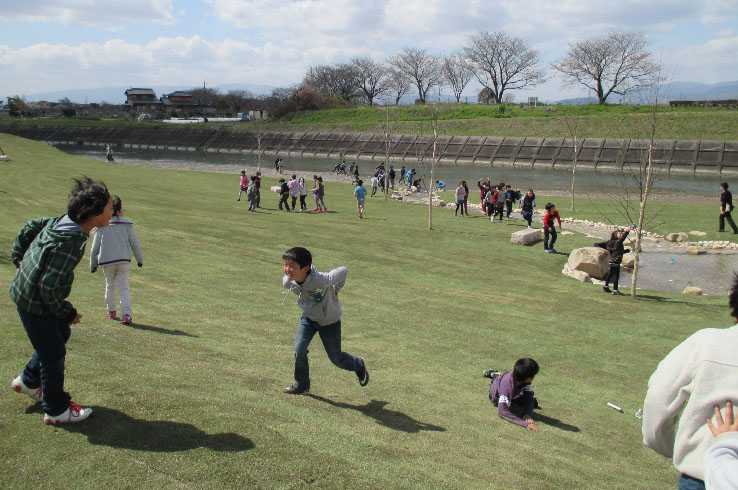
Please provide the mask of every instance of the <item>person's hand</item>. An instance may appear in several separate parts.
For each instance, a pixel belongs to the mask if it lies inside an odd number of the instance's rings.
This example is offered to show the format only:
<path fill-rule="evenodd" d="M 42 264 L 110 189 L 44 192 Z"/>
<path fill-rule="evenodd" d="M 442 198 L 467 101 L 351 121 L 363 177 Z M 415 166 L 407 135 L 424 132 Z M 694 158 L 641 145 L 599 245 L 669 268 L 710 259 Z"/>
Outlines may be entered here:
<path fill-rule="evenodd" d="M 69 323 L 72 324 L 76 324 L 80 323 L 82 316 L 83 315 L 77 314 L 75 318 Z"/>
<path fill-rule="evenodd" d="M 725 409 L 725 421 L 723 418 L 718 404 L 714 408 L 715 412 L 716 424 L 713 424 L 711 419 L 707 418 L 707 424 L 714 436 L 717 436 L 726 432 L 738 432 L 738 419 L 734 418 L 732 402 L 731 401 L 727 401 Z"/>

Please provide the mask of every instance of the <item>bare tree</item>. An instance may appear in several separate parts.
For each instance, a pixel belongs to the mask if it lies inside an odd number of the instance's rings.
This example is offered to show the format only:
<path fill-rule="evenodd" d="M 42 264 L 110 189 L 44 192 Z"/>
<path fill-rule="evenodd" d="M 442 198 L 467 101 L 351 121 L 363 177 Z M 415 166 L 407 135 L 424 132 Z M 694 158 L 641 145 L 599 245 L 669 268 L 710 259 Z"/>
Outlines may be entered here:
<path fill-rule="evenodd" d="M 232 90 L 229 90 L 224 97 L 225 101 L 237 112 L 243 112 L 246 106 L 247 102 L 255 98 L 254 94 L 248 90 L 242 89 L 236 89 Z"/>
<path fill-rule="evenodd" d="M 335 94 L 349 101 L 354 99 L 359 96 L 357 78 L 357 71 L 353 64 L 345 64 L 330 65 L 321 65 L 313 67 L 309 67 L 304 81 L 304 85 L 310 85 L 323 92 Z"/>
<path fill-rule="evenodd" d="M 413 48 L 405 47 L 401 52 L 389 58 L 388 63 L 404 74 L 416 85 L 420 102 L 425 104 L 427 94 L 430 88 L 441 84 L 443 78 L 441 72 L 438 58 L 424 49 Z"/>
<path fill-rule="evenodd" d="M 353 57 L 352 62 L 355 72 L 355 80 L 359 89 L 367 100 L 368 106 L 373 106 L 373 99 L 386 92 L 389 88 L 387 81 L 387 68 L 382 64 L 376 62 L 368 57 Z"/>
<path fill-rule="evenodd" d="M 600 104 L 605 104 L 609 94 L 623 95 L 636 88 L 649 83 L 650 79 L 658 70 L 658 65 L 653 61 L 651 53 L 646 50 L 647 42 L 644 34 L 637 31 L 613 32 L 603 37 L 583 40 L 570 45 L 566 56 L 552 66 L 563 75 L 565 85 L 581 84 L 594 92 Z"/>
<path fill-rule="evenodd" d="M 460 53 L 457 53 L 452 55 L 443 57 L 441 61 L 442 74 L 447 84 L 452 90 L 458 104 L 459 103 L 461 94 L 468 83 L 474 75 L 474 70 L 466 61 Z"/>
<path fill-rule="evenodd" d="M 391 93 L 394 98 L 394 105 L 398 105 L 401 98 L 410 91 L 411 82 L 405 73 L 393 67 L 390 67 L 388 73 L 388 93 Z"/>
<path fill-rule="evenodd" d="M 504 91 L 532 87 L 545 81 L 544 73 L 539 67 L 539 54 L 520 38 L 512 37 L 505 31 L 481 32 L 470 37 L 470 45 L 464 48 L 464 55 L 469 64 L 474 67 L 476 78 L 483 86 L 491 91 L 497 103 L 502 103 Z"/>

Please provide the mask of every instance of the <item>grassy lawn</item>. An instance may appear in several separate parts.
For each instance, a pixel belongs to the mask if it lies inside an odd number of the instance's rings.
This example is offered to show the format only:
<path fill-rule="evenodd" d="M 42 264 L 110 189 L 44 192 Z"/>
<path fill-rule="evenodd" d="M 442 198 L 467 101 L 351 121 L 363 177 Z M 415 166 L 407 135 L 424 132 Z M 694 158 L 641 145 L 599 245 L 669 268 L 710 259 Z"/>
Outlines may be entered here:
<path fill-rule="evenodd" d="M 8 255 L 17 231 L 31 218 L 63 214 L 71 177 L 85 175 L 104 180 L 136 223 L 145 258 L 144 268 L 131 271 L 134 323 L 130 328 L 105 318 L 103 274 L 89 274 L 87 255 L 78 268 L 71 300 L 84 317 L 67 345 L 66 386 L 77 402 L 94 407 L 93 418 L 76 426 L 55 428 L 43 425 L 40 407 L 6 387 L 0 421 L 0 488 L 432 488 L 650 488 L 675 488 L 677 475 L 670 462 L 642 446 L 636 410 L 641 406 L 650 374 L 668 351 L 698 328 L 731 325 L 726 298 L 644 292 L 638 300 L 612 296 L 559 274 L 567 255 L 546 255 L 540 247 L 511 246 L 508 234 L 522 225 L 492 226 L 482 218 L 456 218 L 447 210 L 434 210 L 434 230 L 427 230 L 427 207 L 367 198 L 366 220 L 358 220 L 350 185 L 326 184 L 327 214 L 277 212 L 277 196 L 265 191 L 260 213 L 247 213 L 247 203 L 235 201 L 237 176 L 112 165 L 64 154 L 44 144 L 0 134 L 0 145 L 13 159 L 0 164 L 0 283 L 7 286 L 16 272 Z M 297 244 L 311 249 L 320 271 L 344 264 L 350 270 L 343 294 L 343 349 L 366 359 L 372 382 L 362 389 L 354 375 L 331 366 L 317 337 L 311 347 L 311 396 L 291 396 L 280 393 L 292 380 L 294 336 L 299 316 L 294 295 L 283 298 L 281 252 Z M 509 368 L 523 356 L 535 357 L 542 369 L 533 386 L 542 405 L 536 434 L 500 420 L 487 398 L 488 383 L 480 376 L 483 368 Z M 7 293 L 0 295 L 0 369 L 7 383 L 20 372 L 32 350 Z M 715 204 L 672 204 L 665 211 L 665 221 L 699 227 L 700 216 L 715 215 Z M 561 252 L 592 243 L 591 239 L 580 235 L 559 238 Z M 581 201 L 581 218 L 597 214 L 596 203 Z M 606 407 L 607 401 L 623 406 L 625 414 Z"/>
<path fill-rule="evenodd" d="M 569 126 L 578 126 L 578 137 L 603 138 L 643 138 L 653 107 L 618 105 L 552 106 L 529 107 L 510 105 L 442 104 L 439 117 L 439 135 L 551 137 L 571 137 Z M 262 128 L 267 131 L 312 132 L 356 132 L 383 133 L 388 116 L 391 122 L 392 132 L 398 134 L 432 134 L 430 122 L 430 106 L 393 106 L 389 107 L 366 107 L 313 111 L 298 114 L 286 121 L 266 121 Z M 656 138 L 688 140 L 735 140 L 738 129 L 738 110 L 718 107 L 706 108 L 675 108 L 660 106 L 658 112 L 658 124 Z M 135 121 L 98 121 L 72 118 L 68 119 L 37 119 L 16 121 L 20 124 L 133 127 L 182 127 L 154 121 L 140 123 Z M 205 128 L 232 127 L 237 129 L 256 131 L 258 123 L 238 122 L 211 122 L 186 126 L 190 128 Z"/>

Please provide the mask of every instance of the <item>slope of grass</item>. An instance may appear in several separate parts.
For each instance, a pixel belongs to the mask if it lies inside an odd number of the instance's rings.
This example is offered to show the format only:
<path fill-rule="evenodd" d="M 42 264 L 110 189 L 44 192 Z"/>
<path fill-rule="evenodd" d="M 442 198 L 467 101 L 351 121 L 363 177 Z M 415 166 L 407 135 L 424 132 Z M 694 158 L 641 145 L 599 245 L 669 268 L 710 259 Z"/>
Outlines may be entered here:
<path fill-rule="evenodd" d="M 697 328 L 730 324 L 725 298 L 644 293 L 640 299 L 616 298 L 560 275 L 566 255 L 545 255 L 540 248 L 511 246 L 508 234 L 521 225 L 493 226 L 483 219 L 453 217 L 450 212 L 434 211 L 434 230 L 427 229 L 427 208 L 368 198 L 365 220 L 358 220 L 350 185 L 327 183 L 327 214 L 277 212 L 277 196 L 264 191 L 262 212 L 248 214 L 245 203 L 235 201 L 237 176 L 110 165 L 64 154 L 46 145 L 0 134 L 0 144 L 13 158 L 0 168 L 0 282 L 7 285 L 16 271 L 8 256 L 15 234 L 29 218 L 62 214 L 71 177 L 85 175 L 104 180 L 122 198 L 129 217 L 136 222 L 145 257 L 144 268 L 132 271 L 134 326 L 126 327 L 105 317 L 102 274 L 89 274 L 86 256 L 78 268 L 71 300 L 84 316 L 68 343 L 66 386 L 77 401 L 95 407 L 92 419 L 73 427 L 45 427 L 38 405 L 6 388 L 0 420 L 1 488 L 305 488 L 663 488 L 674 487 L 677 476 L 670 462 L 642 446 L 639 422 L 632 414 L 640 407 L 649 377 L 661 357 Z M 311 348 L 311 396 L 286 396 L 280 391 L 292 381 L 292 345 L 299 315 L 294 296 L 283 297 L 281 253 L 295 244 L 310 248 L 321 271 L 343 264 L 350 270 L 343 294 L 343 349 L 365 358 L 371 374 L 371 384 L 361 389 L 354 375 L 331 366 L 317 338 Z M 480 374 L 484 368 L 508 368 L 523 355 L 536 358 L 542 369 L 533 386 L 543 406 L 537 434 L 500 420 L 487 399 L 487 384 Z M 32 351 L 8 294 L 0 296 L 0 368 L 7 381 L 19 373 Z M 592 241 L 577 235 L 559 240 L 564 252 Z M 697 205 L 676 203 L 667 212 L 676 220 Z M 625 407 L 625 414 L 607 408 L 608 400 Z"/>
<path fill-rule="evenodd" d="M 641 138 L 647 134 L 653 110 L 653 106 L 602 105 L 564 106 L 546 106 L 532 107 L 509 105 L 444 104 L 440 106 L 438 131 L 444 135 L 542 137 L 572 137 L 571 127 L 576 127 L 577 137 L 616 138 Z M 265 131 L 356 132 L 383 133 L 389 120 L 392 134 L 431 134 L 431 106 L 375 107 L 377 106 L 304 112 L 296 115 L 287 121 L 267 121 L 262 125 Z M 659 105 L 656 137 L 660 139 L 703 140 L 735 140 L 738 133 L 738 110 L 718 107 L 698 108 L 675 108 Z M 143 122 L 127 121 L 92 121 L 73 119 L 46 119 L 13 121 L 18 124 L 136 127 L 165 127 L 172 129 L 173 125 L 152 121 Z M 239 122 L 235 123 L 211 122 L 191 125 L 187 128 L 215 128 L 224 126 L 244 130 L 257 131 L 260 123 Z"/>

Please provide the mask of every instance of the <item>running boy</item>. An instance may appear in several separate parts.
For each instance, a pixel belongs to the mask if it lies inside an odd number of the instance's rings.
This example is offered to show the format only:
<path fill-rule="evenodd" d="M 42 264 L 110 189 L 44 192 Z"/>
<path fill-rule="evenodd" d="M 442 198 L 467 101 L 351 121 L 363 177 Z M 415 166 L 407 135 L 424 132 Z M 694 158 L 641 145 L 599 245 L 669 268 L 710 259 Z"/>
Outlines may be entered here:
<path fill-rule="evenodd" d="M 363 218 L 363 214 L 365 201 L 365 197 L 367 190 L 363 186 L 363 181 L 359 179 L 357 187 L 354 190 L 354 194 L 357 200 L 358 211 L 360 219 Z"/>
<path fill-rule="evenodd" d="M 489 390 L 489 399 L 498 409 L 498 415 L 508 421 L 534 431 L 538 430 L 532 417 L 533 409 L 538 407 L 538 403 L 530 386 L 539 369 L 537 362 L 530 358 L 523 358 L 516 361 L 513 370 L 502 373 L 492 370 L 484 371 L 483 376 L 492 379 Z M 511 411 L 511 404 L 522 408 L 523 414 L 522 418 Z"/>
<path fill-rule="evenodd" d="M 303 247 L 295 247 L 288 250 L 283 254 L 284 268 L 283 286 L 298 295 L 297 305 L 303 310 L 294 345 L 295 364 L 294 373 L 295 382 L 285 389 L 284 393 L 299 394 L 308 392 L 310 387 L 308 356 L 308 347 L 314 335 L 318 333 L 330 360 L 339 367 L 356 373 L 361 386 L 366 386 L 369 381 L 369 376 L 363 359 L 341 351 L 341 322 L 342 308 L 337 295 L 344 285 L 347 271 L 346 267 L 339 267 L 327 273 L 321 273 L 313 266 L 311 253 Z"/>
<path fill-rule="evenodd" d="M 95 228 L 107 226 L 113 214 L 112 199 L 105 184 L 86 178 L 75 180 L 76 184 L 70 193 L 66 214 L 56 218 L 40 218 L 28 222 L 18 235 L 12 248 L 11 257 L 18 271 L 10 287 L 10 298 L 16 303 L 19 316 L 34 349 L 33 355 L 21 374 L 12 381 L 11 388 L 42 402 L 45 424 L 81 422 L 91 415 L 92 410 L 75 403 L 64 389 L 65 345 L 71 334 L 70 325 L 80 323 L 81 316 L 68 300 L 74 277 L 73 270 L 82 258 L 89 233 Z"/>

